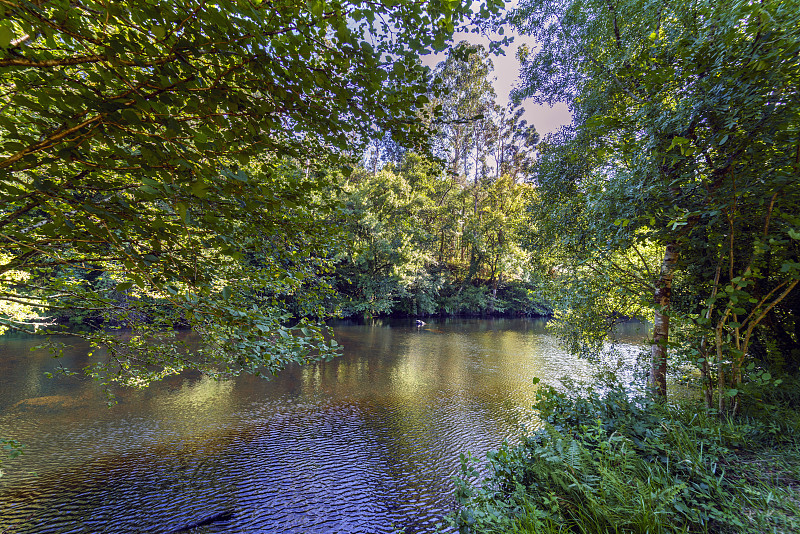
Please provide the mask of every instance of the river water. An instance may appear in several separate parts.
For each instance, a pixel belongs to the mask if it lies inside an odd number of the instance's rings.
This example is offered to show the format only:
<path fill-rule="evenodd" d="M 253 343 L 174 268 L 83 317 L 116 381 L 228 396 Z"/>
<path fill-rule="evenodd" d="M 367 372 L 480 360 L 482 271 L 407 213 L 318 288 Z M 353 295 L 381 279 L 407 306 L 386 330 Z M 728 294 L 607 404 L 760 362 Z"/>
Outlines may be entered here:
<path fill-rule="evenodd" d="M 45 378 L 58 364 L 81 366 L 87 348 L 77 345 L 57 361 L 44 350 L 30 351 L 39 341 L 19 336 L 0 337 L 0 437 L 10 437 L 26 443 L 24 456 L 4 464 L 5 475 L 0 479 L 0 533 L 361 533 L 430 532 L 453 507 L 451 478 L 459 472 L 459 454 L 468 452 L 481 459 L 504 440 L 517 440 L 520 423 L 534 423 L 530 407 L 535 390 L 533 376 L 553 384 L 561 376 L 589 380 L 592 366 L 565 353 L 546 331 L 542 320 L 445 320 L 418 327 L 410 321 L 335 325 L 336 338 L 344 347 L 344 355 L 330 362 L 290 368 L 271 381 L 246 376 L 222 383 L 191 375 L 175 377 L 144 390 L 120 390 L 117 405 L 106 408 L 101 390 L 92 382 L 77 377 Z M 622 331 L 620 349 L 629 356 L 641 334 L 635 324 Z"/>

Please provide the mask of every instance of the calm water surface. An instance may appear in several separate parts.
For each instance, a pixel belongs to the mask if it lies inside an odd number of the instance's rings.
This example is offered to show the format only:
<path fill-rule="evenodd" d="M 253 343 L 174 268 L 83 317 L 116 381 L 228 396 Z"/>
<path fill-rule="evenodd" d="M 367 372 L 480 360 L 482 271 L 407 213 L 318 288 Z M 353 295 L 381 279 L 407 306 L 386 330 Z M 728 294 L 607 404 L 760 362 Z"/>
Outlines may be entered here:
<path fill-rule="evenodd" d="M 86 347 L 77 346 L 58 361 L 44 351 L 30 351 L 37 342 L 25 337 L 0 337 L 0 436 L 16 438 L 26 444 L 24 456 L 6 464 L 0 483 L 0 533 L 338 533 L 431 532 L 452 506 L 452 477 L 458 473 L 460 453 L 468 451 L 481 458 L 505 439 L 516 440 L 520 423 L 533 421 L 529 408 L 535 391 L 531 377 L 554 383 L 559 377 L 590 378 L 591 365 L 566 354 L 545 331 L 542 320 L 435 320 L 420 329 L 408 321 L 364 325 L 336 324 L 336 338 L 345 348 L 343 355 L 331 362 L 287 370 L 270 382 L 250 377 L 220 383 L 190 375 L 173 378 L 143 391 L 121 390 L 118 405 L 108 409 L 94 383 L 76 377 L 48 379 L 43 374 L 59 365 L 81 365 Z M 633 325 L 621 337 L 623 349 L 630 349 L 641 336 Z"/>

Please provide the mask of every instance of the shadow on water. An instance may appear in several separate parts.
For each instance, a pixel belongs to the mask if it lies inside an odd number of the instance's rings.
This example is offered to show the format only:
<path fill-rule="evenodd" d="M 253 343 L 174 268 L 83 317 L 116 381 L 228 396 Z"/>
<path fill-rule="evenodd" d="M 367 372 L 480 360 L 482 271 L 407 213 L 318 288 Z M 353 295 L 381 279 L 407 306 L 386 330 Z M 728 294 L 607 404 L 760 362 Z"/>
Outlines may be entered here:
<path fill-rule="evenodd" d="M 346 347 L 343 355 L 331 362 L 290 368 L 269 383 L 249 376 L 222 383 L 194 376 L 175 377 L 146 390 L 120 391 L 118 405 L 107 409 L 93 383 L 75 379 L 45 380 L 41 376 L 57 363 L 46 354 L 30 352 L 18 342 L 0 347 L 0 434 L 27 443 L 26 455 L 8 464 L 0 484 L 0 524 L 8 533 L 137 532 L 338 532 L 391 533 L 403 528 L 408 532 L 429 532 L 451 507 L 452 477 L 457 473 L 459 453 L 469 451 L 478 456 L 517 435 L 519 423 L 532 421 L 529 408 L 535 389 L 530 378 L 554 379 L 565 374 L 588 379 L 590 365 L 564 354 L 539 322 L 522 320 L 473 320 L 426 324 L 336 325 L 336 338 Z M 79 347 L 65 358 L 80 364 L 82 356 Z"/>

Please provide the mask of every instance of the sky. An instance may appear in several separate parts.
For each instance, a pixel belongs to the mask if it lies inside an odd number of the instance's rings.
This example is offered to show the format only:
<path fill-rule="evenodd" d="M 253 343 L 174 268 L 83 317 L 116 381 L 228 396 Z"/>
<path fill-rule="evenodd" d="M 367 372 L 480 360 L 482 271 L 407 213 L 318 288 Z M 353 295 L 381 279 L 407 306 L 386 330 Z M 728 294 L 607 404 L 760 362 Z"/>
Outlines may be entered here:
<path fill-rule="evenodd" d="M 514 36 L 514 41 L 506 50 L 505 56 L 491 56 L 494 66 L 493 83 L 497 96 L 498 104 L 505 106 L 509 99 L 509 94 L 512 88 L 519 85 L 519 63 L 515 56 L 520 44 L 527 43 L 533 51 L 536 47 L 536 43 L 531 37 L 522 36 L 506 27 L 506 33 Z M 524 118 L 535 127 L 538 133 L 542 136 L 555 131 L 572 120 L 566 104 L 558 104 L 551 108 L 545 105 L 536 105 L 529 101 L 523 101 L 522 105 L 526 111 Z M 457 43 L 464 40 L 477 44 L 482 44 L 488 47 L 488 38 L 474 34 L 466 33 L 457 33 L 452 42 Z M 433 67 L 439 62 L 445 59 L 446 53 L 424 56 L 423 64 Z"/>

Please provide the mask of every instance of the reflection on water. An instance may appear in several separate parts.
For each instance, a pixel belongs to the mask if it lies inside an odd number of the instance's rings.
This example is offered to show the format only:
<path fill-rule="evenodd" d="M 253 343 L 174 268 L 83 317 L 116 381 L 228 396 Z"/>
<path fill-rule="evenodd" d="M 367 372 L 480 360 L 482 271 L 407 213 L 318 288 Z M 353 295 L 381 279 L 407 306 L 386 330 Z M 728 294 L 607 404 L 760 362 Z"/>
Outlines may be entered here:
<path fill-rule="evenodd" d="M 31 352 L 31 338 L 7 337 L 0 346 L 0 435 L 26 442 L 26 455 L 8 464 L 0 485 L 0 532 L 10 533 L 333 532 L 354 533 L 429 532 L 451 507 L 452 476 L 457 473 L 459 453 L 469 451 L 478 456 L 516 436 L 519 423 L 529 421 L 534 375 L 551 382 L 564 375 L 589 379 L 591 365 L 564 354 L 539 320 L 462 320 L 433 322 L 419 329 L 409 321 L 368 325 L 336 324 L 336 338 L 345 348 L 344 355 L 330 362 L 288 369 L 270 383 L 249 376 L 221 383 L 191 375 L 174 377 L 148 389 L 119 391 L 119 404 L 107 409 L 95 384 L 74 377 L 49 380 L 42 377 L 59 363 L 43 351 Z M 86 347 L 77 347 L 65 353 L 66 364 L 82 365 Z M 622 339 L 634 343 L 641 334 L 631 333 Z"/>

